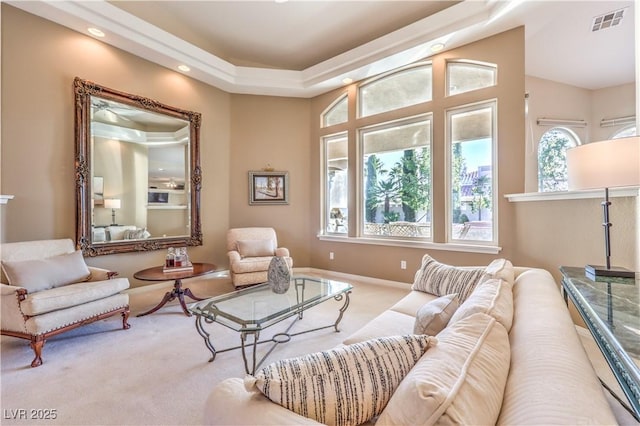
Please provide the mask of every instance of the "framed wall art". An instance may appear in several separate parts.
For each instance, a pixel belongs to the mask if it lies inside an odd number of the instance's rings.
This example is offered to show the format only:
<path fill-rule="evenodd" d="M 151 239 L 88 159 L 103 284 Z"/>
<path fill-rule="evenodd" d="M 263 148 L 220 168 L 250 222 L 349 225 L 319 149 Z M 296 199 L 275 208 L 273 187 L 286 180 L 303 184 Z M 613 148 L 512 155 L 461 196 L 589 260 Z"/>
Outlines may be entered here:
<path fill-rule="evenodd" d="M 249 171 L 249 205 L 264 205 L 289 204 L 289 187 L 288 172 L 274 171 Z"/>

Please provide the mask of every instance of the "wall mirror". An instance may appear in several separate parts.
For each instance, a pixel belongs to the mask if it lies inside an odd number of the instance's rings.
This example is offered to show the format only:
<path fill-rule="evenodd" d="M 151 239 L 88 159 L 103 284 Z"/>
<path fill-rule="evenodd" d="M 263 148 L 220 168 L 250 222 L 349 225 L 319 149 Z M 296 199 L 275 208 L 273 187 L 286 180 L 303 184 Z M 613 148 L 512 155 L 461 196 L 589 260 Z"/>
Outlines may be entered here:
<path fill-rule="evenodd" d="M 75 120 L 76 153 L 75 164 L 76 199 L 77 209 L 76 245 L 86 257 L 126 252 L 155 250 L 170 247 L 202 245 L 200 210 L 201 175 L 199 145 L 201 114 L 172 107 L 150 99 L 110 89 L 80 78 L 74 78 L 74 88 L 76 109 Z"/>

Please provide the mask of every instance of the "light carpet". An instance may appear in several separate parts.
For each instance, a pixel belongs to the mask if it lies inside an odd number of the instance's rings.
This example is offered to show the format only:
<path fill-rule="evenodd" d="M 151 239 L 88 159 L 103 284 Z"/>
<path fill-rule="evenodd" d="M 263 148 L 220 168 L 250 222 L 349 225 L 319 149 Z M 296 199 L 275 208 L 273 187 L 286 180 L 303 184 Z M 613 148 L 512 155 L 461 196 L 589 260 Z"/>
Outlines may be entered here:
<path fill-rule="evenodd" d="M 142 317 L 134 316 L 155 306 L 172 284 L 168 283 L 130 290 L 131 330 L 122 330 L 120 316 L 115 316 L 48 339 L 43 351 L 44 364 L 36 369 L 29 366 L 34 354 L 26 340 L 1 336 L 1 401 L 3 425 L 57 424 L 62 425 L 186 425 L 201 424 L 205 401 L 214 385 L 228 377 L 244 377 L 244 364 L 239 350 L 218 354 L 214 362 L 208 363 L 210 354 L 196 330 L 194 317 L 186 317 L 175 301 L 152 314 Z M 346 280 L 354 286 L 349 307 L 342 320 L 339 334 L 331 328 L 294 337 L 290 342 L 276 346 L 266 362 L 332 348 L 409 292 L 409 285 L 402 287 L 380 285 L 363 279 Z M 329 300 L 306 311 L 303 320 L 294 325 L 293 332 L 334 323 L 343 301 Z M 182 283 L 200 297 L 208 297 L 233 291 L 234 287 L 226 277 L 186 280 Z M 207 326 L 216 350 L 240 344 L 238 333 L 216 323 Z M 290 324 L 287 320 L 264 331 L 261 339 L 283 329 Z M 35 419 L 32 414 L 46 414 L 47 410 L 55 410 L 55 419 Z M 270 344 L 259 345 L 259 354 L 266 353 Z"/>

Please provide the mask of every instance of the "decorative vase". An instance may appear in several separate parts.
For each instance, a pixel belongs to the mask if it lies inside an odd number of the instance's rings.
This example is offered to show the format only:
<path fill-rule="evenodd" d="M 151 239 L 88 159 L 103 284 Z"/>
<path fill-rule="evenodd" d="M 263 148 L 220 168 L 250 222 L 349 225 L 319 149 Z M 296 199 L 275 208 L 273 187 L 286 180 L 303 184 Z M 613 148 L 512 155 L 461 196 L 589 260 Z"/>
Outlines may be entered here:
<path fill-rule="evenodd" d="M 271 261 L 268 270 L 268 282 L 273 292 L 279 294 L 283 294 L 288 290 L 290 283 L 290 270 L 285 258 L 278 256 L 274 256 Z"/>

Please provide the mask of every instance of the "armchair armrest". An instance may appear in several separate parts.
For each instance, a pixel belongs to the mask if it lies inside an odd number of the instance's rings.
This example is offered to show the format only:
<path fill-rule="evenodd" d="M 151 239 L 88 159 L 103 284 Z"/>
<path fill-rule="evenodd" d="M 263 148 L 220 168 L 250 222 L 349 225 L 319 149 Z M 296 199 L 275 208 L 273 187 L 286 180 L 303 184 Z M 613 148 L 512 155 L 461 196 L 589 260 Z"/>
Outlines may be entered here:
<path fill-rule="evenodd" d="M 241 259 L 240 253 L 237 251 L 228 251 L 228 253 L 227 253 L 230 263 L 232 263 L 240 261 Z"/>
<path fill-rule="evenodd" d="M 275 253 L 276 256 L 287 257 L 291 256 L 288 248 L 280 247 L 278 248 L 276 248 Z"/>
<path fill-rule="evenodd" d="M 0 306 L 2 330 L 5 330 L 26 333 L 25 318 L 20 308 L 21 301 L 25 299 L 27 292 L 25 288 L 2 283 L 0 286 Z"/>
<path fill-rule="evenodd" d="M 111 279 L 119 274 L 117 272 L 111 271 L 106 269 L 88 266 L 91 275 L 88 281 L 99 281 Z"/>

